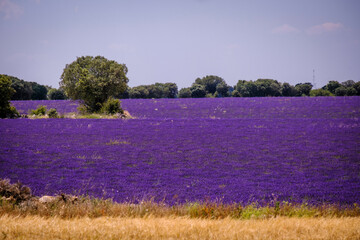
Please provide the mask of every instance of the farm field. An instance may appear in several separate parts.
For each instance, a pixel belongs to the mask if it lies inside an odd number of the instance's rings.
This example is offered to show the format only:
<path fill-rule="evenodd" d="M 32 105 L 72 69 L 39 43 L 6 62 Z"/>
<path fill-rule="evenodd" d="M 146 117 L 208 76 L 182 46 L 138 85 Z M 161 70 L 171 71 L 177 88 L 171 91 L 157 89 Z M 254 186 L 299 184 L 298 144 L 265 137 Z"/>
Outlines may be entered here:
<path fill-rule="evenodd" d="M 118 239 L 270 239 L 305 239 L 359 239 L 360 231 L 358 227 L 360 224 L 360 218 L 275 218 L 263 220 L 237 220 L 228 218 L 219 220 L 203 219 L 177 218 L 156 218 L 152 217 L 144 218 L 118 218 L 102 217 L 94 219 L 84 218 L 71 219 L 49 218 L 44 218 L 36 216 L 18 217 L 4 215 L 0 217 L 0 229 L 4 239 Z"/>
<path fill-rule="evenodd" d="M 150 199 L 170 205 L 189 202 L 258 203 L 262 205 L 276 201 L 287 201 L 296 203 L 353 205 L 360 202 L 360 97 L 323 97 L 319 98 L 234 98 L 212 99 L 130 99 L 122 100 L 123 106 L 135 119 L 0 119 L 0 178 L 9 178 L 12 182 L 20 181 L 30 187 L 35 195 L 51 195 L 63 192 L 70 194 L 83 194 L 101 198 L 110 198 L 118 202 L 137 202 Z M 13 105 L 23 114 L 41 104 L 51 108 L 57 108 L 61 114 L 75 112 L 78 102 L 66 101 L 14 101 Z"/>

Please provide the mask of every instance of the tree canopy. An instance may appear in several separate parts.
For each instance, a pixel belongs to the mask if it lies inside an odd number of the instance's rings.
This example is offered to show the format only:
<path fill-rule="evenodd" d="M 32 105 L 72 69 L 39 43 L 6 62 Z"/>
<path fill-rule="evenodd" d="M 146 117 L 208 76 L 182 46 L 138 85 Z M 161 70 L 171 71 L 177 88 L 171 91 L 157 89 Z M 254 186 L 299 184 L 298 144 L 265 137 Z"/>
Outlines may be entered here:
<path fill-rule="evenodd" d="M 64 92 L 60 89 L 55 89 L 53 88 L 48 91 L 48 99 L 51 100 L 63 100 L 67 98 Z"/>
<path fill-rule="evenodd" d="M 129 89 L 129 98 L 176 98 L 178 94 L 178 88 L 176 84 L 174 83 L 154 83 L 156 84 L 146 85 L 142 85 L 134 87 Z"/>
<path fill-rule="evenodd" d="M 4 75 L 0 75 L 7 77 L 11 82 L 11 87 L 15 90 L 11 97 L 11 100 L 45 100 L 47 99 L 47 95 L 48 87 L 42 85 L 35 82 L 28 82 L 13 76 Z"/>
<path fill-rule="evenodd" d="M 198 84 L 203 86 L 206 92 L 206 94 L 215 94 L 217 86 L 220 84 L 226 84 L 225 82 L 221 77 L 212 75 L 208 75 L 202 78 L 198 78 L 196 79 L 194 84 Z"/>
<path fill-rule="evenodd" d="M 70 64 L 67 64 L 61 76 L 60 86 L 68 97 L 75 100 L 76 99 L 82 100 L 88 111 L 92 112 L 96 112 L 100 111 L 105 101 L 111 97 L 114 97 L 124 92 L 127 87 L 128 79 L 126 76 L 128 70 L 125 64 L 120 64 L 112 60 L 108 60 L 104 57 L 100 56 L 93 57 L 91 56 L 84 56 L 82 57 L 78 57 L 75 61 Z"/>
<path fill-rule="evenodd" d="M 18 117 L 18 113 L 15 108 L 10 105 L 10 100 L 12 95 L 15 91 L 11 86 L 11 81 L 8 76 L 0 75 L 0 118 L 9 118 Z"/>

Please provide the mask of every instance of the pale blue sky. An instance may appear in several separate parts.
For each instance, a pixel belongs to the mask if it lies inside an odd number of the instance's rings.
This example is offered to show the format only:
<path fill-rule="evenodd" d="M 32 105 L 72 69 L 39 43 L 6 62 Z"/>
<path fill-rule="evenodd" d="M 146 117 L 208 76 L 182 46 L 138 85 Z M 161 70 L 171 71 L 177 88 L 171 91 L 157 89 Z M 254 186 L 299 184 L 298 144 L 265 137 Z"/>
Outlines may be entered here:
<path fill-rule="evenodd" d="M 77 56 L 100 55 L 128 66 L 129 86 L 159 82 L 175 82 L 180 88 L 190 86 L 196 78 L 208 75 L 219 75 L 230 85 L 235 85 L 239 79 L 254 80 L 261 78 L 270 78 L 293 84 L 301 82 L 312 82 L 314 68 L 317 87 L 321 87 L 331 80 L 344 81 L 350 79 L 360 82 L 360 0 L 246 0 L 242 1 L 220 0 L 106 0 L 100 1 L 78 0 L 0 0 L 0 73 L 16 76 L 27 81 L 32 81 L 57 87 L 65 65 L 75 60 Z"/>

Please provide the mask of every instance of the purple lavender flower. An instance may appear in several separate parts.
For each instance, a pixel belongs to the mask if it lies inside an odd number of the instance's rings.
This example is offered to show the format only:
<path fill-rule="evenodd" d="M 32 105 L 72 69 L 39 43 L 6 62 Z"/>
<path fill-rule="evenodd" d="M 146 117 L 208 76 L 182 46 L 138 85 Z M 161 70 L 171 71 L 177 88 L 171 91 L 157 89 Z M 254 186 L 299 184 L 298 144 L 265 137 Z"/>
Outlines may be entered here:
<path fill-rule="evenodd" d="M 215 201 L 220 200 L 226 203 L 239 202 L 246 203 L 250 201 L 266 202 L 274 198 L 295 202 L 352 204 L 360 202 L 360 108 L 360 97 L 323 97 L 319 98 L 233 98 L 211 99 L 159 99 L 155 100 L 135 99 L 122 100 L 122 106 L 137 118 L 128 120 L 114 119 L 0 119 L 0 178 L 10 178 L 13 182 L 18 180 L 30 186 L 36 195 L 51 194 L 62 192 L 112 198 L 116 201 L 134 201 L 152 197 L 157 201 L 164 201 L 169 204 L 208 200 Z M 14 101 L 13 105 L 25 112 L 41 104 L 58 110 L 61 114 L 76 111 L 75 101 Z"/>

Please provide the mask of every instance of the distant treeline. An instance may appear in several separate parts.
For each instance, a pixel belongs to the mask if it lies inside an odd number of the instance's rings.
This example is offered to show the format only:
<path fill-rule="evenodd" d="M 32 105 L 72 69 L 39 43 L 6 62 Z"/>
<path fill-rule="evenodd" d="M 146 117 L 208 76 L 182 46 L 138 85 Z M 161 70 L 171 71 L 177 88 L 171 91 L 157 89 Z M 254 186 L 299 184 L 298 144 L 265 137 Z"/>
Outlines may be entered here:
<path fill-rule="evenodd" d="M 356 82 L 351 79 L 341 83 L 335 80 L 329 81 L 324 87 L 317 89 L 313 89 L 313 85 L 309 82 L 299 83 L 294 86 L 288 83 L 281 83 L 276 80 L 270 79 L 258 79 L 255 81 L 239 80 L 235 86 L 230 86 L 219 76 L 210 75 L 202 78 L 197 78 L 191 86 L 178 90 L 176 83 L 157 83 L 149 85 L 142 85 L 133 87 L 129 87 L 122 93 L 114 97 L 125 99 L 129 98 L 134 99 L 169 98 L 183 98 L 226 97 L 277 97 L 284 96 L 288 97 L 307 96 L 360 96 L 360 82 Z M 7 76 L 11 79 L 12 85 L 11 85 L 15 92 L 12 96 L 11 100 L 44 100 L 48 99 L 53 100 L 67 99 L 67 97 L 62 89 L 57 89 L 34 82 L 28 82 L 12 76 Z"/>
<path fill-rule="evenodd" d="M 11 87 L 16 91 L 11 95 L 11 100 L 46 100 L 48 99 L 53 100 L 62 99 L 66 99 L 66 96 L 63 91 L 44 85 L 39 84 L 35 82 L 29 82 L 25 81 L 13 76 L 4 75 L 0 74 L 0 76 L 4 76 L 9 78 L 11 81 Z"/>
<path fill-rule="evenodd" d="M 348 80 L 342 83 L 335 81 L 330 81 L 323 87 L 319 89 L 313 89 L 313 85 L 309 82 L 299 83 L 294 86 L 288 83 L 281 83 L 276 80 L 270 79 L 259 79 L 255 81 L 239 80 L 235 86 L 230 86 L 220 77 L 211 75 L 201 78 L 197 78 L 191 87 L 183 88 L 178 91 L 177 85 L 174 83 L 157 83 L 149 85 L 143 85 L 131 88 L 129 86 L 123 94 L 118 96 L 120 98 L 186 98 L 223 97 L 277 97 L 284 96 L 288 97 L 307 96 L 351 96 L 360 95 L 360 82 L 356 82 L 352 80 Z"/>

